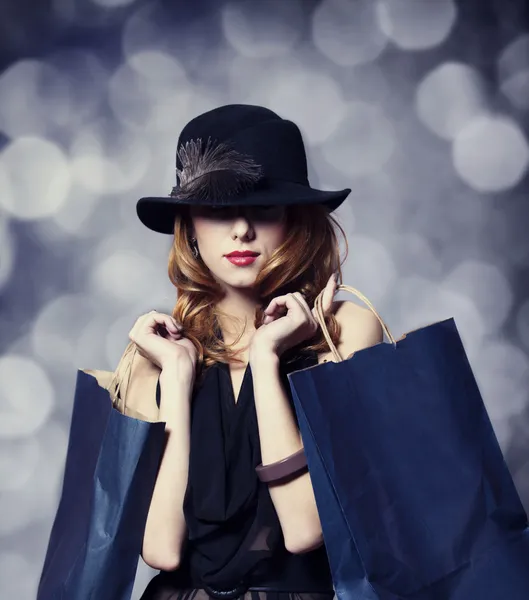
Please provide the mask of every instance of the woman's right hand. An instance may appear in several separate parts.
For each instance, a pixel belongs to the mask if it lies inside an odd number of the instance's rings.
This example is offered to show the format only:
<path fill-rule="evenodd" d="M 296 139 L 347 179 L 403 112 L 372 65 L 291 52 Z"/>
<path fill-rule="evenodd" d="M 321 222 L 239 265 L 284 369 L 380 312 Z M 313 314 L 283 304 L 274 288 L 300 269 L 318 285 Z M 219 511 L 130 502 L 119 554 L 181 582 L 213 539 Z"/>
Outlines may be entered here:
<path fill-rule="evenodd" d="M 129 333 L 129 339 L 136 344 L 139 353 L 163 370 L 167 368 L 190 369 L 190 373 L 194 374 L 198 353 L 193 343 L 182 334 L 182 326 L 171 316 L 163 313 L 152 311 L 139 317 Z"/>

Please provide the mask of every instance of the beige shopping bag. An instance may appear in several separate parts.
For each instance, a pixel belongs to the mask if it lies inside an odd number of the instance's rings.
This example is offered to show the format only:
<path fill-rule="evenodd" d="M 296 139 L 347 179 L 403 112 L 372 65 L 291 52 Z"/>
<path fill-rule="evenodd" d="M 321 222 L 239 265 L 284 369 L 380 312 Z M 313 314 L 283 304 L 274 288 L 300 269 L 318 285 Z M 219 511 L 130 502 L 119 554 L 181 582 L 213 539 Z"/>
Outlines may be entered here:
<path fill-rule="evenodd" d="M 86 373 L 94 377 L 100 386 L 108 391 L 112 400 L 114 407 L 123 414 L 131 417 L 150 422 L 159 422 L 159 411 L 156 401 L 156 389 L 161 370 L 149 360 L 140 354 L 136 345 L 131 341 L 127 346 L 114 372 L 109 371 L 82 369 Z"/>

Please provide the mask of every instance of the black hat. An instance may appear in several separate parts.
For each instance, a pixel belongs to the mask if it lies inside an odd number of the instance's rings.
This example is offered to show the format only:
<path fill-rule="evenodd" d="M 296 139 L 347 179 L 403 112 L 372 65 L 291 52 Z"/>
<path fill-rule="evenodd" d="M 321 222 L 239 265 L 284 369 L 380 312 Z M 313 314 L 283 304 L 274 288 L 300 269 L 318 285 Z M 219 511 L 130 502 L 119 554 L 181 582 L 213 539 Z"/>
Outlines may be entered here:
<path fill-rule="evenodd" d="M 308 204 L 325 204 L 331 212 L 340 206 L 351 190 L 323 191 L 311 188 L 308 181 L 306 153 L 299 128 L 292 122 L 263 107 L 251 105 L 233 104 L 219 107 L 197 116 L 185 126 L 178 140 L 176 162 L 177 184 L 167 197 L 142 197 L 137 204 L 137 214 L 144 225 L 157 232 L 172 234 L 174 229 L 174 218 L 181 205 L 238 206 Z"/>

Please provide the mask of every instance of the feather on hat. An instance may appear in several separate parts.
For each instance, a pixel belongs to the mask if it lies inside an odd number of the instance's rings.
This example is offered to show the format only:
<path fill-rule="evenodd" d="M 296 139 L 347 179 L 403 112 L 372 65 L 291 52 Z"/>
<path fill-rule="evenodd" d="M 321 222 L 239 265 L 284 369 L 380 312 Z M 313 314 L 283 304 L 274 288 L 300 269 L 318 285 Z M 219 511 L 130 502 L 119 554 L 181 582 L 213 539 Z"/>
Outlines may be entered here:
<path fill-rule="evenodd" d="M 176 169 L 177 179 L 177 185 L 173 188 L 169 196 L 184 200 L 196 199 L 201 200 L 213 200 L 219 203 L 252 188 L 262 178 L 262 168 L 250 157 L 238 152 L 225 143 L 213 142 L 209 137 L 205 146 L 201 138 L 187 142 L 178 149 L 177 156 L 182 167 Z"/>

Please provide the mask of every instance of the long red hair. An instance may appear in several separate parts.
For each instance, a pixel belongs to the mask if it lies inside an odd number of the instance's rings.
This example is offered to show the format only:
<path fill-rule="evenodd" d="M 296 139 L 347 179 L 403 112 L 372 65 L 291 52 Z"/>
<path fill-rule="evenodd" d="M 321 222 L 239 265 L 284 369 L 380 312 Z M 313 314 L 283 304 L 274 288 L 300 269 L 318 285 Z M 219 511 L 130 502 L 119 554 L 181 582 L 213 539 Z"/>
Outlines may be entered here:
<path fill-rule="evenodd" d="M 297 291 L 301 292 L 312 309 L 316 297 L 325 286 L 332 273 L 337 271 L 339 285 L 342 279 L 340 251 L 335 228 L 340 231 L 344 239 L 346 251 L 344 262 L 348 254 L 348 245 L 344 230 L 324 205 L 313 204 L 300 207 L 286 205 L 287 235 L 285 241 L 277 248 L 258 274 L 254 284 L 260 300 L 256 308 L 254 325 L 257 329 L 262 323 L 264 309 L 274 297 Z M 190 244 L 191 222 L 188 211 L 184 210 L 175 219 L 174 236 L 169 258 L 168 270 L 169 278 L 177 290 L 177 300 L 172 313 L 174 318 L 183 325 L 186 336 L 194 343 L 198 350 L 197 375 L 216 362 L 242 362 L 231 348 L 239 341 L 240 337 L 230 346 L 216 336 L 217 317 L 221 312 L 217 304 L 225 294 L 200 257 L 194 258 Z M 315 351 L 320 352 L 330 350 L 320 327 L 311 339 L 285 353 L 287 359 L 299 352 Z M 330 314 L 324 318 L 333 343 L 337 346 L 340 334 L 339 326 L 334 315 Z"/>

